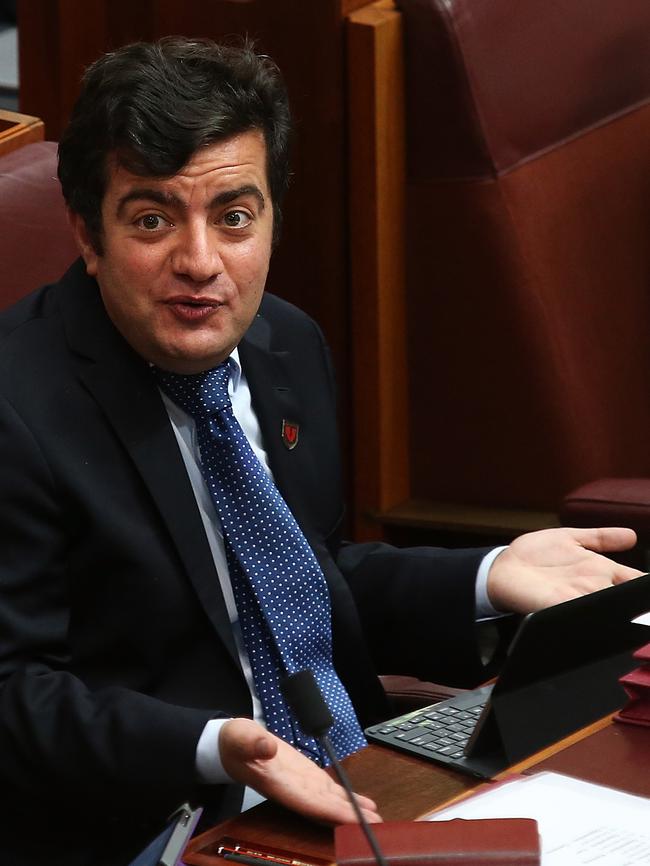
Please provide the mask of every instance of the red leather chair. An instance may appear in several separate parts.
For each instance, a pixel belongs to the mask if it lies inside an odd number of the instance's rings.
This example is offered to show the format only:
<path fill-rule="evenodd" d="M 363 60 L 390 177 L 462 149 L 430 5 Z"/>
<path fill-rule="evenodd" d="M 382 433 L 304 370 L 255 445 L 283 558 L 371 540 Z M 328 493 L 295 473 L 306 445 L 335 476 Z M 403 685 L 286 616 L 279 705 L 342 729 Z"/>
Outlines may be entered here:
<path fill-rule="evenodd" d="M 0 285 L 0 308 L 5 308 L 33 289 L 58 279 L 78 254 L 77 249 L 66 219 L 64 202 L 57 177 L 56 143 L 51 142 L 40 142 L 25 145 L 0 158 Z"/>

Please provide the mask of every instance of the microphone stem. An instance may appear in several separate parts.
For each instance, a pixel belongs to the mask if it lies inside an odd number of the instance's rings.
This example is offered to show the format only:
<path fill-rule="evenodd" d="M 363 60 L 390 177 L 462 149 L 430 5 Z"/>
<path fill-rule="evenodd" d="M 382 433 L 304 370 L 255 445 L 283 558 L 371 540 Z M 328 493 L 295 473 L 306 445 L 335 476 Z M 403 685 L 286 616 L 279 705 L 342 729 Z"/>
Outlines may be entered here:
<path fill-rule="evenodd" d="M 319 738 L 326 752 L 337 777 L 340 783 L 345 790 L 352 805 L 358 821 L 361 826 L 376 861 L 379 866 L 389 866 L 382 853 L 375 835 L 370 825 L 364 817 L 359 806 L 355 795 L 350 785 L 349 781 L 340 764 L 327 734 L 324 734 Z"/>

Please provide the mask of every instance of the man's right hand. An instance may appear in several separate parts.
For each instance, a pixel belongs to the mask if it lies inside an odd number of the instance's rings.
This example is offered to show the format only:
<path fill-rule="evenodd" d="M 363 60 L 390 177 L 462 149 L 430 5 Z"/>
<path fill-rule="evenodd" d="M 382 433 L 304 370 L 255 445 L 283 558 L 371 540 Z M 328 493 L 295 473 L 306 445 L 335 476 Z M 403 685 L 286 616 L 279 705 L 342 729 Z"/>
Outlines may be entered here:
<path fill-rule="evenodd" d="M 356 823 L 356 817 L 343 789 L 325 771 L 294 748 L 250 719 L 236 718 L 225 723 L 220 731 L 219 745 L 223 767 L 232 779 L 254 789 L 264 796 L 312 819 L 330 824 Z M 355 795 L 361 810 L 368 822 L 377 823 L 382 820 L 373 801 L 363 795 Z"/>

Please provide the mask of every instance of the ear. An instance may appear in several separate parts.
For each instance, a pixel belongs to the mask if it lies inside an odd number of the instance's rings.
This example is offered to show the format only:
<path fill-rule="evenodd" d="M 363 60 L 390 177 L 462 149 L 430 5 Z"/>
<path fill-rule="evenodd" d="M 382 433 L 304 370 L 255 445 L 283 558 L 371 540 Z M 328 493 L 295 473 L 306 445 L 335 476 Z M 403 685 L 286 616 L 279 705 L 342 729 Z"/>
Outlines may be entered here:
<path fill-rule="evenodd" d="M 85 221 L 79 214 L 67 208 L 67 219 L 76 241 L 81 255 L 85 262 L 88 275 L 95 277 L 97 274 L 97 263 L 98 255 L 91 240 Z"/>

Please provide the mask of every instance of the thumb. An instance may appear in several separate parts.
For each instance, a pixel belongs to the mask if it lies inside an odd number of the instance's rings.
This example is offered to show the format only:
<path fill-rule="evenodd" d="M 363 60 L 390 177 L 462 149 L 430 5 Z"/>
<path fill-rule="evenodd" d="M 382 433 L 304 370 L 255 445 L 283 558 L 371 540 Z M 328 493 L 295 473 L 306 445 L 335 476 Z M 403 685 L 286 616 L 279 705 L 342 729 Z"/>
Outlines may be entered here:
<path fill-rule="evenodd" d="M 274 757 L 277 752 L 277 744 L 274 738 L 265 731 L 262 734 L 254 738 L 251 743 L 249 758 L 252 760 L 268 760 Z"/>
<path fill-rule="evenodd" d="M 232 756 L 241 761 L 269 760 L 277 754 L 277 742 L 275 737 L 258 724 L 248 719 L 240 719 L 236 718 L 227 722 L 222 730 L 222 734 L 225 734 L 224 741 L 230 747 Z"/>

